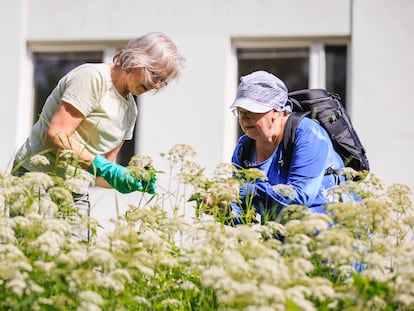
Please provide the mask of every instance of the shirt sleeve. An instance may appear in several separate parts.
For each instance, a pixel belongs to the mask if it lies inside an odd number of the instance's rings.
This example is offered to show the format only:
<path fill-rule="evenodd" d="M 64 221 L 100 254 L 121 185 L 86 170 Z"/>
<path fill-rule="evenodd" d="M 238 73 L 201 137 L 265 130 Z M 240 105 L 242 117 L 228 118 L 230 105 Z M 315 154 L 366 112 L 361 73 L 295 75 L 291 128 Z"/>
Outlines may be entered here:
<path fill-rule="evenodd" d="M 83 65 L 76 68 L 70 72 L 60 80 L 59 85 L 62 96 L 61 100 L 71 104 L 85 116 L 94 110 L 99 103 L 105 87 L 104 78 L 99 71 L 92 66 Z"/>
<path fill-rule="evenodd" d="M 296 133 L 293 153 L 288 176 L 287 184 L 292 186 L 296 193 L 296 197 L 292 203 L 310 206 L 320 190 L 330 154 L 331 154 L 332 144 L 326 132 L 323 128 L 313 121 L 307 119 L 298 126 Z"/>

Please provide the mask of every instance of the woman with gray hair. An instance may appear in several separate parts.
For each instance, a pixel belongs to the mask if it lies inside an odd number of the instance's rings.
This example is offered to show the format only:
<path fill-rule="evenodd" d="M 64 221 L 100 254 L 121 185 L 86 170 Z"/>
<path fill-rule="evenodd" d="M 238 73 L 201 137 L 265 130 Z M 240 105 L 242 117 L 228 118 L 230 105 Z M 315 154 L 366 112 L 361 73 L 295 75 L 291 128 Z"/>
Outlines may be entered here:
<path fill-rule="evenodd" d="M 113 188 L 122 193 L 127 193 L 135 191 L 155 192 L 155 179 L 148 182 L 134 178 L 127 168 L 115 163 L 116 158 L 125 141 L 132 138 L 137 115 L 137 109 L 134 97 L 149 91 L 157 92 L 179 76 L 184 60 L 173 41 L 165 33 L 153 32 L 132 40 L 113 57 L 113 63 L 83 64 L 77 67 L 62 77 L 47 99 L 38 120 L 33 127 L 27 139 L 15 155 L 13 174 L 21 175 L 29 171 L 45 171 L 45 166 L 39 167 L 30 161 L 30 157 L 44 152 L 50 164 L 46 171 L 59 172 L 54 166 L 60 150 L 71 150 L 76 154 L 83 168 L 96 176 L 96 185 Z"/>
<path fill-rule="evenodd" d="M 244 183 L 240 189 L 240 205 L 234 201 L 231 205 L 233 213 L 243 216 L 247 204 L 251 204 L 261 216 L 262 223 L 266 220 L 276 220 L 282 208 L 292 204 L 307 206 L 311 213 L 324 213 L 324 205 L 328 203 L 325 191 L 345 179 L 335 174 L 326 174 L 328 167 L 332 173 L 345 167 L 343 161 L 334 148 L 332 142 L 324 128 L 312 119 L 306 117 L 301 120 L 296 129 L 294 144 L 289 165 L 284 164 L 283 143 L 285 127 L 291 112 L 291 107 L 288 103 L 288 90 L 284 83 L 277 77 L 265 71 L 256 71 L 241 78 L 236 98 L 230 108 L 235 112 L 239 119 L 239 123 L 245 134 L 239 140 L 233 153 L 232 162 L 239 168 L 256 168 L 262 171 L 267 177 L 267 181 L 257 180 L 254 184 Z M 243 222 L 241 218 L 234 218 L 235 223 Z M 247 142 L 251 142 L 251 148 L 247 149 Z M 279 187 L 284 184 L 289 187 Z"/>

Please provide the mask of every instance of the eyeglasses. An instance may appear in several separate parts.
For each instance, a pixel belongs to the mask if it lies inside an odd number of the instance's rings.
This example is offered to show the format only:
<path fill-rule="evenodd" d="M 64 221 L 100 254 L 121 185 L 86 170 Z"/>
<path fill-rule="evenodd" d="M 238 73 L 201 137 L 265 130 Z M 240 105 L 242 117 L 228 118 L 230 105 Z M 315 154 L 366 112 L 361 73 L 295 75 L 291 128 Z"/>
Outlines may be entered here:
<path fill-rule="evenodd" d="M 250 111 L 239 109 L 235 109 L 232 111 L 234 115 L 238 118 L 249 119 L 255 119 L 260 117 L 266 113 L 255 113 Z"/>
<path fill-rule="evenodd" d="M 152 82 L 155 84 L 159 83 L 161 87 L 164 87 L 168 85 L 168 83 L 165 78 L 162 78 L 160 74 L 150 69 L 148 69 L 149 73 L 150 73 Z"/>

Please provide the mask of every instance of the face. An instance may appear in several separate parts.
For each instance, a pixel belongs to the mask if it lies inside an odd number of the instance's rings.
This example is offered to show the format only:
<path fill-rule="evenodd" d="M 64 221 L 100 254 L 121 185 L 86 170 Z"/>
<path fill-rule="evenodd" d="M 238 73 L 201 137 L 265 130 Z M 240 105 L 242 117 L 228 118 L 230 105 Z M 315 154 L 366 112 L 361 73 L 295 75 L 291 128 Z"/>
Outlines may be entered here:
<path fill-rule="evenodd" d="M 140 95 L 148 91 L 156 89 L 156 90 L 166 85 L 166 80 L 156 73 L 146 68 L 134 68 L 126 74 L 126 87 L 129 93 L 131 93 L 134 95 Z"/>
<path fill-rule="evenodd" d="M 278 136 L 280 127 L 279 126 L 275 126 L 277 122 L 281 122 L 282 113 L 275 110 L 270 111 L 265 113 L 254 113 L 237 107 L 237 111 L 239 119 L 239 123 L 243 131 L 251 138 L 257 140 L 263 140 L 267 141 L 271 139 L 275 136 Z"/>

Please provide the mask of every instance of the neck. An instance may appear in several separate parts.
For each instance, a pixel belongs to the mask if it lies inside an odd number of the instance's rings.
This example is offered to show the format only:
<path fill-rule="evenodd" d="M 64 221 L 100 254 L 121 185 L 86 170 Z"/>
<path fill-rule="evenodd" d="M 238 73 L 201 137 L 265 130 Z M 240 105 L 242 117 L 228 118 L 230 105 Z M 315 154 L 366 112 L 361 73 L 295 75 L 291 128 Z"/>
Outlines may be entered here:
<path fill-rule="evenodd" d="M 118 92 L 120 94 L 124 97 L 126 98 L 127 97 L 129 93 L 125 80 L 125 72 L 120 68 L 121 67 L 111 63 L 110 68 L 111 79 L 114 86 Z"/>
<path fill-rule="evenodd" d="M 276 128 L 274 130 L 274 135 L 273 135 L 268 139 L 270 140 L 256 140 L 256 154 L 258 162 L 262 162 L 271 156 L 277 147 L 281 142 L 283 138 L 285 126 L 288 115 L 283 115 L 280 121 L 275 124 Z"/>

